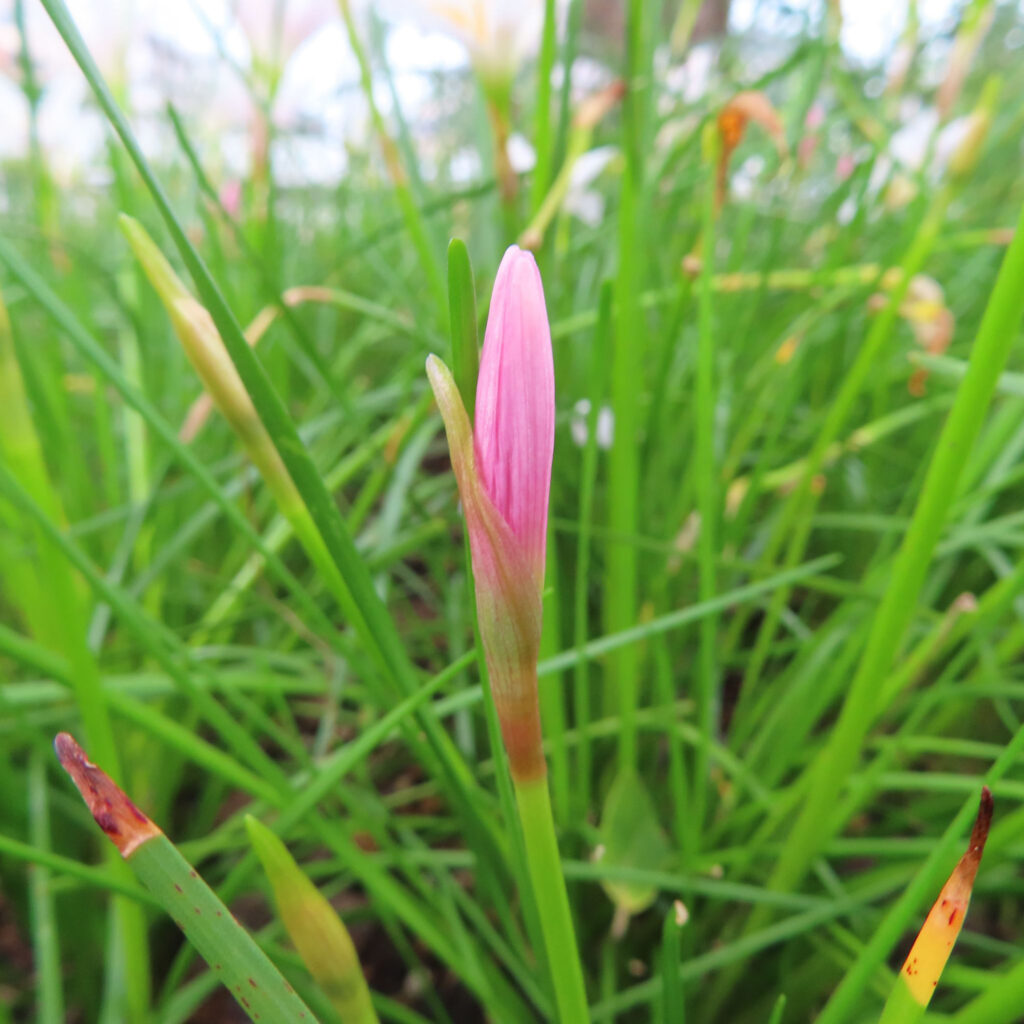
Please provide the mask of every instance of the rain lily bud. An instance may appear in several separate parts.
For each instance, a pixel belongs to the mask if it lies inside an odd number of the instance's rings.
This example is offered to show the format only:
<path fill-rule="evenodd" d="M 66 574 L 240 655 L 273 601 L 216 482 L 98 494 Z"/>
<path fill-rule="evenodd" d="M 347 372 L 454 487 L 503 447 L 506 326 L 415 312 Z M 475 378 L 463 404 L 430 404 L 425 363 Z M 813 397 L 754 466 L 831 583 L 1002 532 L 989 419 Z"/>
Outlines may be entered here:
<path fill-rule="evenodd" d="M 478 379 L 475 429 L 471 427 L 457 387 L 447 367 L 433 355 L 427 360 L 427 370 L 446 428 L 453 467 L 465 514 L 475 577 L 478 621 L 492 689 L 513 777 L 520 782 L 544 776 L 546 769 L 541 746 L 536 677 L 554 429 L 554 381 L 550 334 L 539 273 L 532 256 L 513 246 L 505 254 L 495 282 Z"/>
<path fill-rule="evenodd" d="M 541 587 L 544 573 L 549 495 L 554 438 L 554 377 L 550 333 L 540 275 L 533 257 L 513 246 L 506 253 L 495 280 L 477 384 L 474 436 L 481 475 L 488 494 L 518 538 Z"/>
<path fill-rule="evenodd" d="M 208 312 L 190 293 L 140 223 L 125 215 L 120 215 L 120 224 L 134 253 L 170 316 L 176 335 L 214 404 L 232 427 L 286 515 L 303 505 L 288 472 L 267 432 Z"/>

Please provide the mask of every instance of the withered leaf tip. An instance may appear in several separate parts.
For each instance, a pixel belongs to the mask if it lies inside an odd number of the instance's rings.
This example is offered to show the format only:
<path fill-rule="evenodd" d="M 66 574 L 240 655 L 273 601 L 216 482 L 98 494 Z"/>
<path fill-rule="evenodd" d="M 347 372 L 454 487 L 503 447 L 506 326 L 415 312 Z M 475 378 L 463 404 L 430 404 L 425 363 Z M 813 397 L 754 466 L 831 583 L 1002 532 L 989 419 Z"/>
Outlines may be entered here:
<path fill-rule="evenodd" d="M 970 836 L 969 853 L 973 853 L 980 860 L 991 825 L 994 804 L 991 792 L 988 786 L 982 787 L 978 814 Z"/>
<path fill-rule="evenodd" d="M 126 858 L 147 840 L 161 834 L 159 829 L 98 766 L 91 762 L 75 739 L 69 733 L 59 733 L 55 739 L 54 745 L 59 761 L 74 783 L 97 823 Z"/>

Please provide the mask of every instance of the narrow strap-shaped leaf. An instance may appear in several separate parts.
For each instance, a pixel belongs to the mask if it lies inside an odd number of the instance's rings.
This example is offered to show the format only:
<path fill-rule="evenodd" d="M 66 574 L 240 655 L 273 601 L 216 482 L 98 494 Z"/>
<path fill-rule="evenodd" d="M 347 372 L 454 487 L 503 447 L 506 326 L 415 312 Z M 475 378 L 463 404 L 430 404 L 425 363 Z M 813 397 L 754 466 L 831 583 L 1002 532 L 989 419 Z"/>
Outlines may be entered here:
<path fill-rule="evenodd" d="M 665 1024 L 685 1024 L 685 1005 L 683 988 L 679 972 L 681 956 L 681 931 L 689 916 L 685 905 L 677 899 L 663 921 L 661 956 L 662 1003 L 662 1019 Z"/>
<path fill-rule="evenodd" d="M 466 245 L 461 239 L 455 238 L 450 241 L 448 249 L 448 285 L 453 374 L 460 392 L 470 423 L 473 423 L 477 379 L 479 368 L 479 347 L 477 331 L 477 315 L 473 273 Z"/>
<path fill-rule="evenodd" d="M 273 1022 L 277 1024 L 315 1024 L 315 1017 L 255 942 L 159 828 L 153 823 L 99 767 L 89 761 L 75 740 L 68 733 L 60 733 L 54 743 L 60 762 L 76 785 L 98 825 L 114 843 L 134 872 L 170 915 L 253 1021 Z"/>

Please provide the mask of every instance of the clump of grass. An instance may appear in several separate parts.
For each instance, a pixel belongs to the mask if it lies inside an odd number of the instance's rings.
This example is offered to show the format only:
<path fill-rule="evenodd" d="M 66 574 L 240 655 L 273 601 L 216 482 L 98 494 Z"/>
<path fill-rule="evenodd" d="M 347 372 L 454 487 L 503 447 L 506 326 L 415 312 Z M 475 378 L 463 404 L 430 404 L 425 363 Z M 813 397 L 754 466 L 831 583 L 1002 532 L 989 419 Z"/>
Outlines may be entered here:
<path fill-rule="evenodd" d="M 486 39 L 474 39 L 472 72 L 429 79 L 444 119 L 423 125 L 384 59 L 384 27 L 346 3 L 338 29 L 356 48 L 351 94 L 365 97 L 371 129 L 336 186 L 288 186 L 275 163 L 294 139 L 272 125 L 236 208 L 194 109 L 157 117 L 170 149 L 145 151 L 124 90 L 109 88 L 61 0 L 43 1 L 113 132 L 99 188 L 56 188 L 44 151 L 0 165 L 0 391 L 0 730 L 0 908 L 14 938 L 0 973 L 0 1019 L 172 1022 L 226 1016 L 214 970 L 195 965 L 209 938 L 179 932 L 98 838 L 48 754 L 55 733 L 73 731 L 151 820 L 163 822 L 186 860 L 248 928 L 215 939 L 295 987 L 294 1010 L 343 1020 L 330 975 L 245 897 L 264 889 L 245 816 L 274 829 L 261 848 L 317 908 L 340 912 L 381 1021 L 556 1020 L 569 985 L 548 971 L 546 906 L 537 909 L 497 717 L 487 692 L 455 484 L 422 366 L 429 352 L 445 356 L 471 418 L 478 342 L 501 253 L 515 239 L 536 247 L 554 345 L 556 428 L 537 683 L 557 845 L 590 1019 L 704 1024 L 878 1019 L 916 930 L 962 848 L 984 782 L 999 804 L 966 924 L 930 1006 L 961 1024 L 1017 1020 L 1023 986 L 1018 886 L 1022 724 L 1021 339 L 1024 269 L 1020 15 L 1005 5 L 965 4 L 948 68 L 930 30 L 911 17 L 903 44 L 913 59 L 889 79 L 843 55 L 834 7 L 791 39 L 734 35 L 713 50 L 706 89 L 679 91 L 696 4 L 681 5 L 670 42 L 652 5 L 628 2 L 620 48 L 592 41 L 572 0 L 564 24 L 548 2 L 534 53 L 493 66 Z M 213 342 L 235 406 L 190 367 L 173 328 Z M 914 104 L 937 111 L 918 166 L 899 163 Z M 536 148 L 535 169 L 516 173 L 503 142 L 518 131 Z M 584 58 L 603 62 L 604 82 L 580 96 L 568 71 Z M 27 48 L 20 80 L 31 112 L 44 96 Z M 222 407 L 197 430 L 190 412 L 205 386 Z M 155 291 L 115 225 L 119 214 L 157 283 Z M 894 995 L 887 1020 L 911 1020 L 921 1003 Z M 738 131 L 730 112 L 754 110 L 769 130 Z M 467 186 L 456 169 L 470 151 L 483 169 Z M 950 163 L 946 127 L 970 116 Z M 92 773 L 64 740 L 64 760 Z"/>

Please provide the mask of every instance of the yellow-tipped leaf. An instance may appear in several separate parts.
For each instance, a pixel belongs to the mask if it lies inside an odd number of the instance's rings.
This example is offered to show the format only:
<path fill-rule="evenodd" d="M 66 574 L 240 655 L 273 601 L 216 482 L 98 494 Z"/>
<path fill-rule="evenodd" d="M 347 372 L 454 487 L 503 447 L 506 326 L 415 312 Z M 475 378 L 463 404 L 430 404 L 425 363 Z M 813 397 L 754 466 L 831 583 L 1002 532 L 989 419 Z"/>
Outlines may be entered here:
<path fill-rule="evenodd" d="M 983 786 L 979 809 L 967 850 L 954 869 L 931 909 L 904 963 L 883 1012 L 880 1024 L 910 1024 L 922 1017 L 941 976 L 962 927 L 990 826 L 993 808 L 992 796 L 988 788 Z"/>

